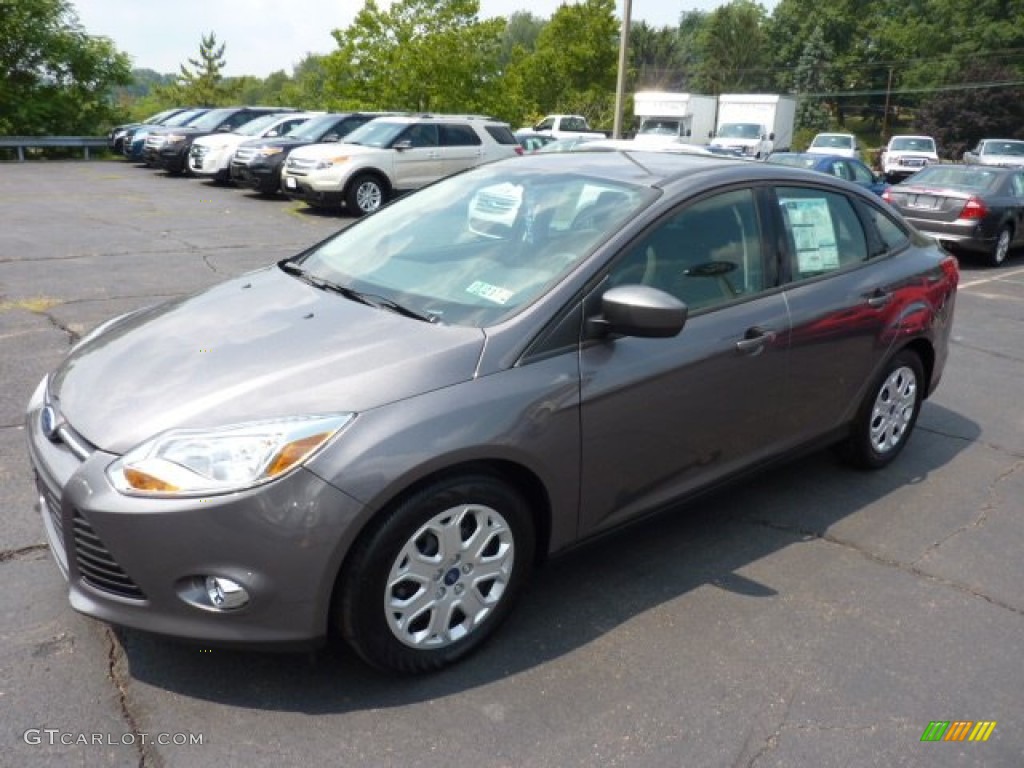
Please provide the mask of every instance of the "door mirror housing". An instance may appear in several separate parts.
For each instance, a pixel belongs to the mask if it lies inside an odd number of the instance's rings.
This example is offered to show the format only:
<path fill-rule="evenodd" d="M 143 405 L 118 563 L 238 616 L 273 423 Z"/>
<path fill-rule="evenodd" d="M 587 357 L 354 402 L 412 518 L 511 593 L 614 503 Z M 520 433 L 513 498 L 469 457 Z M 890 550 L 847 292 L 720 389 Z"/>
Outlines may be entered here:
<path fill-rule="evenodd" d="M 684 326 L 688 315 L 688 309 L 682 301 L 659 289 L 639 284 L 627 284 L 608 289 L 601 298 L 600 313 L 588 320 L 588 332 L 593 337 L 601 337 L 613 334 L 646 338 L 665 338 L 677 336 Z"/>

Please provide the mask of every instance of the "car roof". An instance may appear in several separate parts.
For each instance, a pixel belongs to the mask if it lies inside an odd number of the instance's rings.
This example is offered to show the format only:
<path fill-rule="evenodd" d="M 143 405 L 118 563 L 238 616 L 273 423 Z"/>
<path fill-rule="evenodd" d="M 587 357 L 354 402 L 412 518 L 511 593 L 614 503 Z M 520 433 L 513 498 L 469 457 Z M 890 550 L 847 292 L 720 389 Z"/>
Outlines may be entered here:
<path fill-rule="evenodd" d="M 623 150 L 609 149 L 604 151 L 551 153 L 537 153 L 498 162 L 511 163 L 527 172 L 581 173 L 602 180 L 660 188 L 690 179 L 698 180 L 709 174 L 717 174 L 723 182 L 751 182 L 765 180 L 811 182 L 818 185 L 832 184 L 861 193 L 860 188 L 845 181 L 810 170 L 784 165 L 738 161 L 734 158 L 709 154 L 687 154 L 638 149 Z"/>

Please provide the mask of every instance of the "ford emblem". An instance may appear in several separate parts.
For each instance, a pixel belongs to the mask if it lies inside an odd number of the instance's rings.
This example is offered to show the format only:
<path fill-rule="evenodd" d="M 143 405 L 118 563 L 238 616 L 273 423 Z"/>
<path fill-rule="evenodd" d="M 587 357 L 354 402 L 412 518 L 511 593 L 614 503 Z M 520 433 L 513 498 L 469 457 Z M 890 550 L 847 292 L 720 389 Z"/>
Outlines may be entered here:
<path fill-rule="evenodd" d="M 59 425 L 57 415 L 55 409 L 49 405 L 45 405 L 40 413 L 40 427 L 44 435 L 52 441 L 56 439 Z"/>

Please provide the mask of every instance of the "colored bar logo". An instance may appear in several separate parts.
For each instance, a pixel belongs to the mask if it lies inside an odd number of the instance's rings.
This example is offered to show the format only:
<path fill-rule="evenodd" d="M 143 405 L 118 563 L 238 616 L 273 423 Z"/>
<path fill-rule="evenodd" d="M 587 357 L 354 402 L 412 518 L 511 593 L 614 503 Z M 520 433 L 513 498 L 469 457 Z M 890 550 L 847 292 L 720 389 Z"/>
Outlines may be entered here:
<path fill-rule="evenodd" d="M 971 741 L 983 742 L 988 740 L 997 725 L 997 721 L 931 721 L 922 734 L 920 741 L 925 742 L 950 741 L 962 742 L 966 740 Z"/>

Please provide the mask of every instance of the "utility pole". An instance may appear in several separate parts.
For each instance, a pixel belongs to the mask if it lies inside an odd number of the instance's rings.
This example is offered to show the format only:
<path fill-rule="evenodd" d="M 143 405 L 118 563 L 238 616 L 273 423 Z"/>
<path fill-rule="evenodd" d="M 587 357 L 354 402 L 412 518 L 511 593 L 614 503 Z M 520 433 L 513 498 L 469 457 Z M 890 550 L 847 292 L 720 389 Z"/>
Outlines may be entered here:
<path fill-rule="evenodd" d="M 623 18 L 620 39 L 620 44 L 615 102 L 615 111 L 613 129 L 613 138 L 617 139 L 622 138 L 622 127 L 624 107 L 624 93 L 626 78 L 630 21 L 631 15 L 631 0 L 624 0 Z"/>
<path fill-rule="evenodd" d="M 888 122 L 890 106 L 890 96 L 892 87 L 893 71 L 894 69 L 891 65 L 888 69 L 888 77 L 882 127 L 881 137 L 883 142 L 888 142 Z"/>

